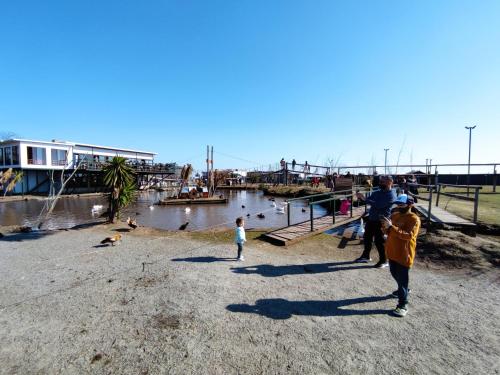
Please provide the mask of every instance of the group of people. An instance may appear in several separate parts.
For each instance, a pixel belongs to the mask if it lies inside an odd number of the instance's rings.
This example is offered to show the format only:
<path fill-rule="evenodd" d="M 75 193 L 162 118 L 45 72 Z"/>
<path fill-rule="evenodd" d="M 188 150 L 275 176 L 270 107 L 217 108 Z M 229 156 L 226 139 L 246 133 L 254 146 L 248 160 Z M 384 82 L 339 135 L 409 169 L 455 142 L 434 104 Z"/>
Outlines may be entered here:
<path fill-rule="evenodd" d="M 379 259 L 374 268 L 384 268 L 389 267 L 391 274 L 397 283 L 398 289 L 392 294 L 399 299 L 394 314 L 403 317 L 408 313 L 409 281 L 409 270 L 412 266 L 415 258 L 417 237 L 420 227 L 420 218 L 411 210 L 414 203 L 413 197 L 403 193 L 397 197 L 392 188 L 393 180 L 391 176 L 380 176 L 379 181 L 380 190 L 376 191 L 369 196 L 364 198 L 366 202 L 371 205 L 367 218 L 363 240 L 364 244 L 364 250 L 361 256 L 354 261 L 361 263 L 367 263 L 371 262 L 370 253 L 374 242 L 379 254 Z M 392 209 L 395 204 L 396 208 Z"/>

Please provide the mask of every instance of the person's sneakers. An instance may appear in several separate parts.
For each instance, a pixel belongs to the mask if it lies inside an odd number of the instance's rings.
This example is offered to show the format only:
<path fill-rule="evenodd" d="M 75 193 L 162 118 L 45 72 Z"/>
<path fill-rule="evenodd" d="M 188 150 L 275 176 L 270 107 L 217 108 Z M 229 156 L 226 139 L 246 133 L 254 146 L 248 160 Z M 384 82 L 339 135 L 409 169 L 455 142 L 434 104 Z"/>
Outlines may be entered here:
<path fill-rule="evenodd" d="M 388 267 L 389 264 L 386 262 L 379 262 L 373 266 L 375 267 L 373 268 L 384 268 Z"/>
<path fill-rule="evenodd" d="M 397 298 L 399 297 L 398 290 L 396 290 L 392 292 L 391 295 L 393 297 Z M 408 289 L 408 294 L 412 293 L 411 292 L 411 289 Z"/>
<path fill-rule="evenodd" d="M 360 257 L 354 260 L 356 261 L 354 262 L 359 263 L 367 263 L 371 261 L 373 259 L 364 257 Z"/>
<path fill-rule="evenodd" d="M 243 261 L 246 259 L 242 256 L 241 256 L 237 258 L 237 261 Z"/>
<path fill-rule="evenodd" d="M 408 308 L 405 306 L 403 307 L 396 307 L 395 311 L 394 309 L 393 312 L 393 313 L 395 316 L 402 317 L 406 316 L 408 312 Z"/>

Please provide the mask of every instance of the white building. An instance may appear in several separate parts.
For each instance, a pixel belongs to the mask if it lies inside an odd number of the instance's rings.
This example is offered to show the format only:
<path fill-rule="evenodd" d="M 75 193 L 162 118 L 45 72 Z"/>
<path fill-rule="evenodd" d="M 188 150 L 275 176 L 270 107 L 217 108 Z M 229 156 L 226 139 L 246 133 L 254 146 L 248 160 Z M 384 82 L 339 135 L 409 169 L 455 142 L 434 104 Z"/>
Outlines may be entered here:
<path fill-rule="evenodd" d="M 79 162 L 81 168 L 87 170 L 100 170 L 103 164 L 115 156 L 120 156 L 128 159 L 131 164 L 139 166 L 153 165 L 155 153 L 151 152 L 71 142 L 52 140 L 54 141 L 38 141 L 22 139 L 12 139 L 0 141 L 0 171 L 10 168 L 23 171 L 24 175 L 23 181 L 17 185 L 13 193 L 28 193 L 45 181 L 50 170 L 72 169 Z"/>

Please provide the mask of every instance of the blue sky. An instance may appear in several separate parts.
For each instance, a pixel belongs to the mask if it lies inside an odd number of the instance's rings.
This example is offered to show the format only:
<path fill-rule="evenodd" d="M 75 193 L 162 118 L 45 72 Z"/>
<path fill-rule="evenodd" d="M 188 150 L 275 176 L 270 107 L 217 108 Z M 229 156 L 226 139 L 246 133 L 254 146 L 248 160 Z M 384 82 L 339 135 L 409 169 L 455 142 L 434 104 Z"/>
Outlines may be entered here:
<path fill-rule="evenodd" d="M 383 163 L 385 148 L 389 148 L 389 162 L 395 163 L 402 148 L 400 163 L 424 163 L 427 157 L 436 162 L 466 162 L 468 137 L 464 126 L 474 124 L 472 162 L 499 161 L 500 117 L 500 2 L 496 1 L 236 1 L 85 1 L 13 1 L 0 4 L 0 131 L 11 131 L 26 139 L 62 139 L 156 151 L 160 161 L 190 162 L 202 169 L 206 144 L 214 145 L 216 151 L 215 166 L 249 168 L 276 162 L 282 157 L 323 164 L 328 157 L 343 164 Z"/>

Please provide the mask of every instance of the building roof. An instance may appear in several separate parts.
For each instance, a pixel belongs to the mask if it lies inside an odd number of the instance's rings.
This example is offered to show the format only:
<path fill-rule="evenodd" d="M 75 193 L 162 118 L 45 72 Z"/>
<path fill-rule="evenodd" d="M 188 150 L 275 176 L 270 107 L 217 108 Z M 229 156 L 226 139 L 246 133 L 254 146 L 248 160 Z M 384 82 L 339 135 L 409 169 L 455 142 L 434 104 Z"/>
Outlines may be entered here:
<path fill-rule="evenodd" d="M 129 152 L 146 154 L 157 155 L 155 152 L 135 150 L 122 148 L 108 146 L 94 145 L 90 144 L 78 143 L 66 141 L 56 141 L 58 140 L 50 141 L 31 140 L 25 139 L 8 139 L 6 140 L 1 140 L 0 143 L 15 142 L 27 142 L 38 143 L 63 146 L 78 146 L 94 148 L 98 148 L 111 150 Z"/>

